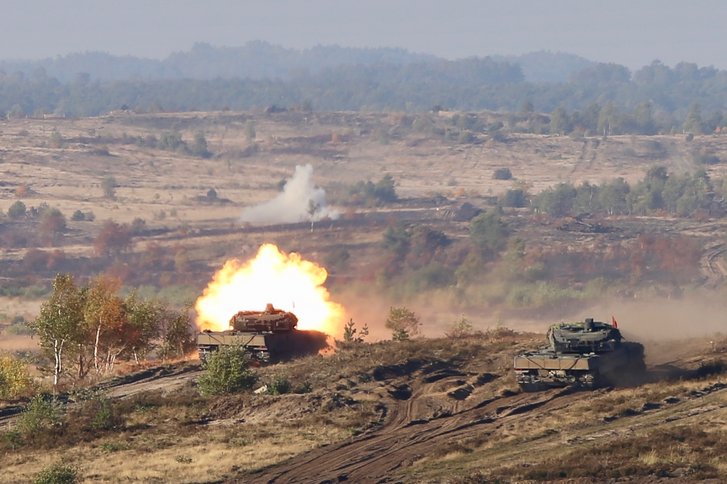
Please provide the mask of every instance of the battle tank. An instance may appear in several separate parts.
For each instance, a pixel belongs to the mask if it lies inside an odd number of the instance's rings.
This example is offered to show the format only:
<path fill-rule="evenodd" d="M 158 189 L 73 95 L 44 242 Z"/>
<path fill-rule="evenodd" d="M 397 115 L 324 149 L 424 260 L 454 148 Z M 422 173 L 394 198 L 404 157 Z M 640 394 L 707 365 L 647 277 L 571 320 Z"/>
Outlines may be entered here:
<path fill-rule="evenodd" d="M 225 346 L 240 346 L 250 353 L 253 358 L 262 362 L 278 361 L 295 357 L 315 354 L 327 347 L 327 334 L 318 331 L 297 329 L 298 318 L 293 313 L 273 308 L 273 304 L 267 304 L 265 311 L 240 311 L 230 318 L 230 329 L 225 331 L 215 331 L 205 330 L 197 335 L 197 345 L 201 360 L 205 360 L 209 354 Z"/>
<path fill-rule="evenodd" d="M 592 388 L 632 381 L 645 371 L 644 347 L 640 343 L 624 341 L 617 325 L 594 321 L 591 317 L 582 322 L 558 323 L 551 326 L 547 334 L 549 345 L 537 351 L 520 354 L 514 358 L 514 367 L 518 383 L 524 391 L 536 391 L 552 387 L 576 386 L 583 388 Z"/>

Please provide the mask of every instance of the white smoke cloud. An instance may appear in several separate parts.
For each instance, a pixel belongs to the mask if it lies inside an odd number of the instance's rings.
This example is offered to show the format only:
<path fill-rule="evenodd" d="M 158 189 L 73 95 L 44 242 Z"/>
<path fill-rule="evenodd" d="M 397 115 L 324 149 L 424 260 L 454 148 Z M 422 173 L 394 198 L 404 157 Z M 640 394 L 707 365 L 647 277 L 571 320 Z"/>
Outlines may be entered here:
<path fill-rule="evenodd" d="M 284 186 L 283 191 L 273 199 L 255 206 L 245 208 L 240 218 L 242 222 L 257 223 L 292 223 L 306 221 L 316 221 L 327 218 L 334 219 L 338 218 L 339 212 L 326 206 L 325 189 L 315 186 L 312 180 L 313 169 L 311 165 L 304 166 L 296 166 L 294 175 Z"/>

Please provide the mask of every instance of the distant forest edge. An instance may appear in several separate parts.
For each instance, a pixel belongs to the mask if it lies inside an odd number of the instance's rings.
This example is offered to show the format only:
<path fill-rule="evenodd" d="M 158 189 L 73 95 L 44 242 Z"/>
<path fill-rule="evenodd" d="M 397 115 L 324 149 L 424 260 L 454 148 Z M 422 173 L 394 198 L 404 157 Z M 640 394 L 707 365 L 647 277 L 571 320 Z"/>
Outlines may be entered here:
<path fill-rule="evenodd" d="M 479 111 L 488 110 L 512 113 L 549 113 L 548 123 L 532 123 L 531 132 L 606 134 L 633 133 L 650 134 L 679 131 L 707 133 L 727 126 L 727 72 L 686 62 L 670 67 L 656 61 L 633 72 L 622 65 L 595 63 L 571 54 L 540 52 L 512 57 L 493 57 L 446 60 L 429 55 L 388 48 L 367 49 L 324 46 L 299 51 L 254 41 L 242 47 L 216 47 L 198 43 L 188 52 L 175 53 L 163 60 L 113 56 L 105 53 L 86 53 L 35 61 L 0 61 L 0 114 L 17 117 L 51 114 L 61 116 L 94 116 L 121 109 L 142 112 L 280 108 L 325 111 L 402 111 L 414 113 L 435 110 Z"/>

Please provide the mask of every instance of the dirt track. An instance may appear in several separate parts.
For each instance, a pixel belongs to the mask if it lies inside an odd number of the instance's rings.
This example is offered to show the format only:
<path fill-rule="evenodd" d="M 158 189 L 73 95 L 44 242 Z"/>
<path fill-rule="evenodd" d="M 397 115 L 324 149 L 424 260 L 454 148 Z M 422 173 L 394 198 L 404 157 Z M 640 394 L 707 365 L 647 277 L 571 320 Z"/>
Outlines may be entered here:
<path fill-rule="evenodd" d="M 505 424 L 525 413 L 544 406 L 564 406 L 573 396 L 561 389 L 535 394 L 520 394 L 481 402 L 476 406 L 453 415 L 419 422 L 415 414 L 410 414 L 411 405 L 402 404 L 391 413 L 387 424 L 375 431 L 336 445 L 324 447 L 252 476 L 252 482 L 335 482 L 347 480 L 353 482 L 384 481 L 394 473 L 437 449 L 440 444 L 452 442 L 471 435 L 475 431 L 482 433 L 493 427 Z"/>
<path fill-rule="evenodd" d="M 427 375 L 418 375 L 412 384 L 411 395 L 407 399 L 408 391 L 400 392 L 402 399 L 389 408 L 382 424 L 373 430 L 343 442 L 319 448 L 258 472 L 230 477 L 230 482 L 367 482 L 396 482 L 402 480 L 416 483 L 416 467 L 431 456 L 443 457 L 449 449 L 456 449 L 459 442 L 475 439 L 481 442 L 503 440 L 503 444 L 493 446 L 484 452 L 501 465 L 521 463 L 536 455 L 541 457 L 561 452 L 564 444 L 569 446 L 598 441 L 617 440 L 638 430 L 663 425 L 672 425 L 711 415 L 720 421 L 727 417 L 727 384 L 715 384 L 694 392 L 686 399 L 650 402 L 627 416 L 618 415 L 594 421 L 586 427 L 549 429 L 544 435 L 508 442 L 508 429 L 527 426 L 559 414 L 568 415 L 571 405 L 611 391 L 607 388 L 594 392 L 574 392 L 567 389 L 557 389 L 534 393 L 506 394 L 498 397 L 482 398 L 477 396 L 477 387 L 471 395 L 452 390 L 443 393 L 441 388 L 463 382 L 455 376 L 427 383 Z M 466 383 L 460 389 L 472 387 Z"/>

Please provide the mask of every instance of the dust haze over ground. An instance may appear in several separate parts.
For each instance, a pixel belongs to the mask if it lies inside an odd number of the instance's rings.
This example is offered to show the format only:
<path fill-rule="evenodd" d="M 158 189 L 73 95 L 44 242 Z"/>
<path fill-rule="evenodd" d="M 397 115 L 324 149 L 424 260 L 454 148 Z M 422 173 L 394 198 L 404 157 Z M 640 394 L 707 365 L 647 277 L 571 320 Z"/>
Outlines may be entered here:
<path fill-rule="evenodd" d="M 668 342 L 681 339 L 708 338 L 727 332 L 727 315 L 724 311 L 724 304 L 717 293 L 699 293 L 675 299 L 656 298 L 633 300 L 614 299 L 598 302 L 588 307 L 561 317 L 505 315 L 496 310 L 463 311 L 443 302 L 423 301 L 413 305 L 422 323 L 422 333 L 429 337 L 441 337 L 458 321 L 464 318 L 477 330 L 484 331 L 500 326 L 523 332 L 545 333 L 551 324 L 561 321 L 581 321 L 588 317 L 610 324 L 612 315 L 616 320 L 619 328 L 627 340 L 645 342 Z M 384 327 L 384 320 L 390 306 L 398 304 L 377 299 L 374 303 L 369 297 L 364 301 L 357 301 L 353 295 L 344 295 L 345 306 L 356 322 L 368 323 L 373 341 L 390 338 L 390 330 Z"/>
<path fill-rule="evenodd" d="M 727 316 L 724 311 L 724 306 L 706 295 L 696 295 L 677 299 L 658 298 L 645 300 L 605 302 L 593 307 L 591 311 L 596 319 L 610 321 L 611 314 L 615 317 L 621 330 L 629 339 L 640 340 L 671 340 L 675 339 L 707 337 L 727 330 Z"/>
<path fill-rule="evenodd" d="M 302 166 L 296 166 L 294 175 L 284 186 L 282 192 L 273 199 L 258 205 L 246 208 L 240 217 L 241 221 L 251 223 L 292 223 L 306 221 L 316 221 L 327 218 L 334 219 L 338 218 L 338 212 L 326 205 L 326 197 L 324 188 L 315 186 L 312 179 L 313 167 L 309 164 Z"/>

